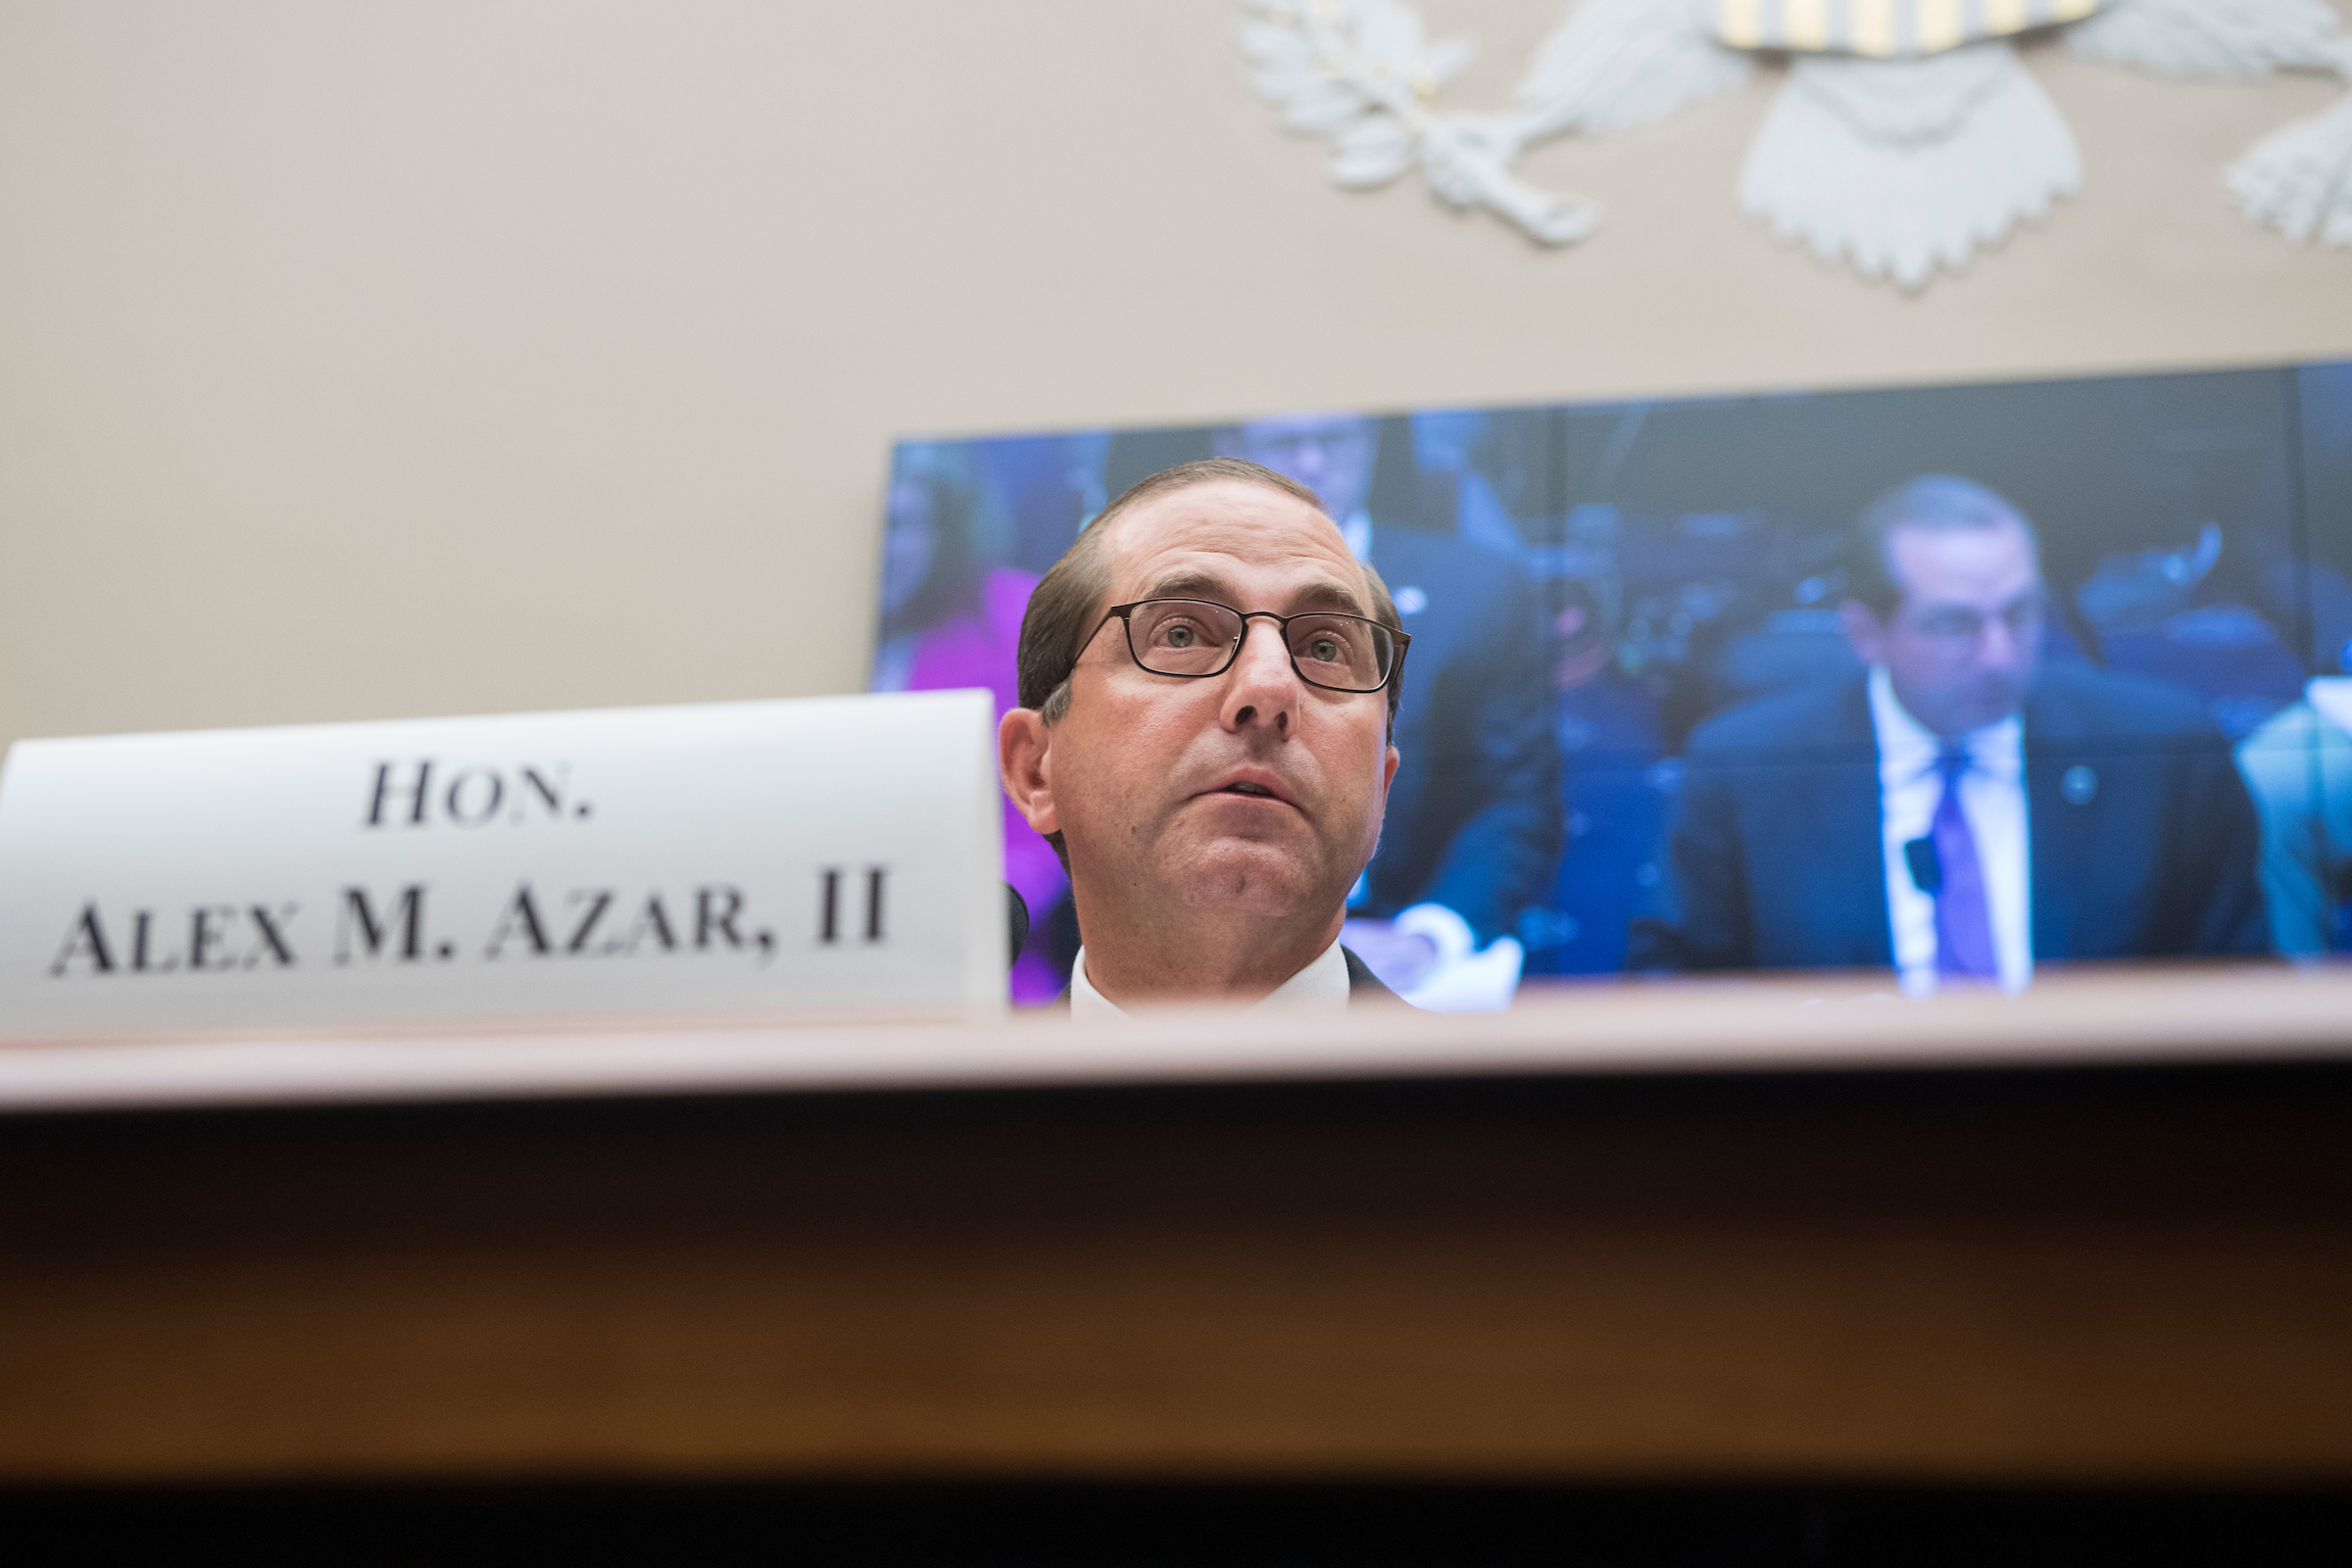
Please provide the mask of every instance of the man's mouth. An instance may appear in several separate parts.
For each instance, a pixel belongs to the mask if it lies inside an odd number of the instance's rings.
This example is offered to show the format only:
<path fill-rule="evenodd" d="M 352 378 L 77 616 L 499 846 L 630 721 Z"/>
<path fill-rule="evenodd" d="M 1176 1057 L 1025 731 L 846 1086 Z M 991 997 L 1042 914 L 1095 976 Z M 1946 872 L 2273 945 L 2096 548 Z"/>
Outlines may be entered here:
<path fill-rule="evenodd" d="M 1259 775 L 1234 777 L 1204 792 L 1204 795 L 1236 796 L 1247 799 L 1271 801 L 1296 807 L 1296 803 L 1276 779 L 1257 770 L 1250 770 Z"/>

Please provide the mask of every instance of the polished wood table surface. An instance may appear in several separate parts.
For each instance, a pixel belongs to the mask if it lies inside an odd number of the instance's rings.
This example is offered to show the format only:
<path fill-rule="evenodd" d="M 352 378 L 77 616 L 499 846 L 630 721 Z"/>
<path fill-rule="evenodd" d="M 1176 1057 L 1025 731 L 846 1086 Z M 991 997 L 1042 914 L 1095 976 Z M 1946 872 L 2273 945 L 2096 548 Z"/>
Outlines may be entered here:
<path fill-rule="evenodd" d="M 1594 988 L 1531 998 L 1506 1017 L 1168 1015 L 1107 1032 L 1036 1017 L 983 1025 L 729 1020 L 0 1046 L 0 1484 L 1069 1478 L 2336 1487 L 2352 1482 L 2352 978 L 2269 969 L 2057 979 L 2029 997 L 1900 1002 L 1849 981 Z"/>

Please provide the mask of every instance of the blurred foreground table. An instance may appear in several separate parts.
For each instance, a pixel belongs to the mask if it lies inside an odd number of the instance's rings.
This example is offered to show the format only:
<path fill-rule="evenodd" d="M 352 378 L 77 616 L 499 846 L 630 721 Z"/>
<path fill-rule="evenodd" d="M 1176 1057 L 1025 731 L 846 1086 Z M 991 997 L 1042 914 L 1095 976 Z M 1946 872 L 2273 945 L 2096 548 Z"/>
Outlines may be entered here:
<path fill-rule="evenodd" d="M 1507 1017 L 1170 1015 L 1103 1031 L 1034 1017 L 987 1026 L 772 1021 L 0 1046 L 0 1483 L 1074 1478 L 2335 1487 L 2352 1481 L 2352 975 L 2268 970 L 2099 974 L 2049 981 L 2029 997 L 1901 1002 L 1844 980 L 1610 987 L 1533 996 Z"/>

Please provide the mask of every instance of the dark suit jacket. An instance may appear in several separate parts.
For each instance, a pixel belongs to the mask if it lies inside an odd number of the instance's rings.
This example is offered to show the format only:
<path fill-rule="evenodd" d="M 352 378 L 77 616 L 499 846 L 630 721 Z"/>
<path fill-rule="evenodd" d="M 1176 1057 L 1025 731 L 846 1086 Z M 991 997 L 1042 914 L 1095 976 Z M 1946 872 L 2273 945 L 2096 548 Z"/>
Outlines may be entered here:
<path fill-rule="evenodd" d="M 1367 1003 L 1396 1002 L 1400 1000 L 1393 990 L 1375 976 L 1366 964 L 1352 951 L 1342 947 L 1342 954 L 1347 965 L 1349 982 L 1349 1003 L 1351 1006 Z"/>
<path fill-rule="evenodd" d="M 1355 954 L 1343 946 L 1341 951 L 1346 963 L 1349 984 L 1349 1006 L 1387 1002 L 1393 1003 L 1401 1001 L 1393 990 L 1380 981 Z M 1071 1005 L 1067 987 L 1052 1005 L 1066 1010 Z"/>
<path fill-rule="evenodd" d="M 1396 741 L 1403 759 L 1390 794 L 1380 851 L 1369 868 L 1369 913 L 1385 917 L 1412 904 L 1435 901 L 1460 913 L 1484 942 L 1515 931 L 1521 909 L 1542 899 L 1560 853 L 1563 814 L 1550 676 L 1539 593 L 1531 576 L 1513 561 L 1458 537 L 1376 522 L 1370 560 L 1394 594 L 1422 607 L 1400 616 L 1412 640 L 1405 661 Z"/>
<path fill-rule="evenodd" d="M 2259 821 L 2224 740 L 2191 693 L 2068 662 L 2046 664 L 2023 708 L 2034 956 L 2040 960 L 2266 953 L 2270 937 L 2258 880 Z M 1855 679 L 1761 701 L 1711 719 L 1693 732 L 1662 879 L 1659 914 L 1634 921 L 1627 967 L 1694 969 L 1891 964 L 1875 738 L 1864 680 Z"/>

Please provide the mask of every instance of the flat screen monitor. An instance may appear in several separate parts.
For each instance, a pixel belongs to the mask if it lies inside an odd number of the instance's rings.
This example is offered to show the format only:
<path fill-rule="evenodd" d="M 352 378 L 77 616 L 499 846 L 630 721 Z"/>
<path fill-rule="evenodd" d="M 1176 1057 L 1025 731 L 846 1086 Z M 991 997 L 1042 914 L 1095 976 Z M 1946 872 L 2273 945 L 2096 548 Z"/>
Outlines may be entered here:
<path fill-rule="evenodd" d="M 1161 429 L 1095 429 L 898 444 L 889 476 L 874 690 L 984 686 L 1012 707 L 1021 612 L 1041 575 L 1123 489 L 1162 467 L 1215 455 L 1246 457 L 1306 483 L 1387 586 L 1411 644 L 1396 735 L 1402 757 L 1379 851 L 1350 901 L 1364 946 L 1406 910 L 1450 910 L 1481 952 L 1515 943 L 1523 986 L 1629 972 L 1877 967 L 1921 990 L 1961 966 L 2014 990 L 2052 964 L 2328 952 L 2352 943 L 2343 912 L 2352 818 L 2352 364 L 2218 372 L 1520 407 L 1298 413 Z M 1055 854 L 1007 807 L 1005 871 L 1035 915 L 1012 981 L 1016 1002 L 1045 1003 L 1063 989 L 1078 936 Z"/>

